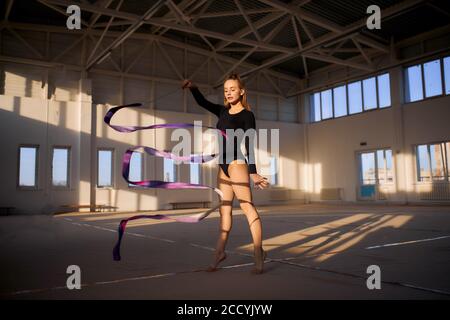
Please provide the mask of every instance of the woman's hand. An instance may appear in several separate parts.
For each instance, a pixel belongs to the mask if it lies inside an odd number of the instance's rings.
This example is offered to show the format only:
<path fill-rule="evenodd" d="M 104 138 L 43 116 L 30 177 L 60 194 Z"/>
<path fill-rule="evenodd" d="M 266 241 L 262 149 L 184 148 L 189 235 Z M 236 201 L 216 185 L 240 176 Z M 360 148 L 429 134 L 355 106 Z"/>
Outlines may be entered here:
<path fill-rule="evenodd" d="M 269 185 L 267 178 L 266 178 L 256 173 L 252 173 L 254 174 L 250 174 L 251 177 L 254 183 L 255 187 L 256 187 L 260 189 L 264 189 L 268 187 Z"/>
<path fill-rule="evenodd" d="M 191 80 L 187 79 L 185 79 L 182 84 L 182 89 L 188 88 L 189 89 L 195 87 L 195 86 L 192 82 Z"/>

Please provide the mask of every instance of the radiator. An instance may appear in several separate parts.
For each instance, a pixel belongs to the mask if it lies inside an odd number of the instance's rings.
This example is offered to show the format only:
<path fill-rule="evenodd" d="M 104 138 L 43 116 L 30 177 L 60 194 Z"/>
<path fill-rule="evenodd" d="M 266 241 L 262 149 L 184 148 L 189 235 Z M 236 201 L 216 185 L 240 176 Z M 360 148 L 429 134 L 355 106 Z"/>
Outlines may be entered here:
<path fill-rule="evenodd" d="M 341 193 L 342 195 L 342 188 L 323 188 L 321 189 L 320 198 L 322 200 L 342 200 Z"/>
<path fill-rule="evenodd" d="M 421 201 L 422 200 L 450 200 L 450 184 L 446 183 L 433 183 L 435 184 L 418 185 L 418 189 Z"/>

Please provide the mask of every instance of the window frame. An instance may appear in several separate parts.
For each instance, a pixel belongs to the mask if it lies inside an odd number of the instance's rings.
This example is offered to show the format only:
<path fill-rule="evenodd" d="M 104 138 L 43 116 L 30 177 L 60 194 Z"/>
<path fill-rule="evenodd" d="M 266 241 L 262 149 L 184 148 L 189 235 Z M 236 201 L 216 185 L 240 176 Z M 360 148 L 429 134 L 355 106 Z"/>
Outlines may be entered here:
<path fill-rule="evenodd" d="M 395 185 L 395 162 L 393 148 L 391 147 L 382 147 L 378 148 L 369 149 L 361 150 L 356 150 L 356 157 L 358 165 L 357 169 L 358 171 L 358 185 L 360 186 L 367 185 L 371 184 L 363 184 L 363 180 L 362 163 L 361 155 L 364 153 L 374 153 L 375 175 L 375 183 L 371 185 L 380 186 L 391 186 Z M 377 156 L 378 151 L 382 151 L 385 158 L 384 165 L 386 182 L 380 185 L 378 161 L 378 154 Z M 391 151 L 391 159 L 392 181 L 388 183 L 387 174 L 387 166 L 386 153 L 387 149 Z"/>
<path fill-rule="evenodd" d="M 310 108 L 309 108 L 311 116 L 310 117 L 310 123 L 313 124 L 330 120 L 343 118 L 356 115 L 367 112 L 372 112 L 378 110 L 384 110 L 392 107 L 392 96 L 391 92 L 392 88 L 391 83 L 391 76 L 389 71 L 380 73 L 364 77 L 337 83 L 335 86 L 324 86 L 321 90 L 313 91 L 309 94 Z M 375 83 L 376 107 L 371 109 L 365 110 L 364 101 L 364 90 L 363 81 L 367 80 L 372 78 L 375 78 Z M 350 114 L 349 85 L 358 82 L 359 82 L 359 87 L 361 91 L 361 111 Z M 346 114 L 341 116 L 336 117 L 334 98 L 334 89 L 338 88 L 344 86 L 345 89 L 346 101 L 345 100 L 346 108 Z M 384 75 L 388 75 L 389 93 L 389 105 L 381 107 L 380 106 L 379 77 Z M 325 119 L 322 118 L 322 104 L 321 102 L 322 92 L 323 92 L 331 89 L 332 117 Z M 315 107 L 316 109 L 314 96 L 318 94 L 320 104 L 318 108 L 320 115 L 319 120 L 315 120 L 316 116 Z"/>
<path fill-rule="evenodd" d="M 192 165 L 198 165 L 198 184 L 203 184 L 203 179 L 202 168 L 201 163 L 191 162 L 189 164 L 189 181 L 192 185 L 193 184 L 192 179 Z"/>
<path fill-rule="evenodd" d="M 133 156 L 134 153 L 140 154 L 141 159 L 140 168 L 140 178 L 141 180 L 139 181 L 143 181 L 145 176 L 144 169 L 145 165 L 144 167 L 145 160 L 144 159 L 144 154 L 143 152 L 133 151 L 133 152 L 130 158 L 130 168 L 131 166 L 131 160 Z M 128 188 L 133 189 L 138 188 L 144 188 L 141 186 L 132 184 L 128 182 L 127 183 Z"/>
<path fill-rule="evenodd" d="M 180 179 L 178 179 L 178 174 L 179 170 L 177 170 L 177 166 L 175 162 L 175 160 L 167 158 L 163 158 L 162 178 L 161 180 L 165 182 L 176 182 Z M 165 172 L 165 168 L 164 164 L 166 159 L 171 160 L 172 160 L 173 164 L 173 168 L 174 172 L 173 177 L 174 175 L 174 180 L 172 181 L 166 181 L 165 178 L 164 174 Z"/>
<path fill-rule="evenodd" d="M 37 144 L 19 144 L 17 151 L 17 162 L 16 183 L 16 189 L 22 191 L 34 191 L 39 190 L 39 172 L 38 174 L 40 162 L 39 161 L 39 152 L 40 146 Z M 35 178 L 34 176 L 35 185 L 33 186 L 21 186 L 20 183 L 20 162 L 21 148 L 35 148 L 36 150 L 35 165 Z"/>
<path fill-rule="evenodd" d="M 72 182 L 71 175 L 71 164 L 72 166 L 71 156 L 72 152 L 71 151 L 71 146 L 63 145 L 54 145 L 52 148 L 52 161 L 50 165 L 51 167 L 51 178 L 50 176 L 52 189 L 57 190 L 62 190 L 60 189 L 66 190 L 71 188 L 71 180 Z M 57 149 L 67 149 L 67 170 L 66 175 L 67 173 L 67 184 L 63 186 L 54 185 L 53 182 L 53 164 L 54 150 Z"/>
<path fill-rule="evenodd" d="M 96 178 L 96 188 L 103 189 L 114 189 L 115 187 L 115 174 L 114 176 L 115 168 L 115 150 L 114 148 L 102 147 L 98 147 L 96 157 L 97 157 L 96 162 L 96 167 L 97 171 Z M 110 151 L 111 153 L 111 185 L 99 185 L 100 180 L 99 173 L 100 175 L 99 164 L 99 152 L 101 151 Z"/>
<path fill-rule="evenodd" d="M 444 59 L 450 58 L 450 55 L 446 56 L 433 57 L 426 59 L 422 59 L 417 62 L 409 64 L 405 64 L 403 67 L 403 97 L 404 101 L 403 104 L 409 104 L 421 102 L 425 100 L 440 98 L 447 96 L 450 96 L 450 92 L 449 94 L 446 93 L 445 86 L 446 85 L 445 78 L 444 63 Z M 431 62 L 439 59 L 440 64 L 441 88 L 442 94 L 436 95 L 430 97 L 426 97 L 425 80 L 424 64 Z M 422 99 L 411 101 L 407 95 L 410 92 L 407 79 L 406 73 L 407 69 L 416 66 L 420 66 L 421 70 L 422 84 L 421 82 L 422 92 Z"/>
<path fill-rule="evenodd" d="M 446 183 L 450 183 L 450 175 L 449 171 L 450 161 L 449 159 L 447 159 L 449 152 L 447 149 L 447 143 L 450 143 L 450 140 L 446 141 L 441 141 L 425 143 L 416 144 L 412 146 L 413 150 L 413 153 L 415 157 L 415 184 L 427 184 Z M 433 145 L 440 145 L 441 149 L 441 152 L 444 175 L 444 179 L 438 180 L 440 179 L 434 179 L 430 147 Z M 428 162 L 429 162 L 430 177 L 430 181 L 422 181 L 420 174 L 420 163 L 418 155 L 418 146 L 426 146 Z"/>

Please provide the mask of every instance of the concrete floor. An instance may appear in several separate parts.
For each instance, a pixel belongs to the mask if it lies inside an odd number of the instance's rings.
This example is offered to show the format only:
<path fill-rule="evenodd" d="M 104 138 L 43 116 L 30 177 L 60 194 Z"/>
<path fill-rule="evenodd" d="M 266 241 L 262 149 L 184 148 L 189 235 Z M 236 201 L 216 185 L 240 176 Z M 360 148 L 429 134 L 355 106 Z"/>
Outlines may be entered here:
<path fill-rule="evenodd" d="M 222 264 L 223 268 L 213 273 L 204 272 L 212 257 L 218 231 L 218 213 L 214 214 L 197 224 L 150 220 L 130 222 L 122 244 L 122 262 L 112 261 L 112 248 L 117 238 L 117 227 L 120 220 L 136 213 L 71 213 L 55 216 L 9 216 L 0 218 L 0 296 L 5 299 L 274 299 L 450 299 L 450 207 L 327 205 L 258 206 L 264 229 L 264 246 L 268 253 L 264 275 L 250 274 L 253 264 L 250 233 L 245 217 L 239 209 L 234 210 L 234 223 L 227 249 L 228 257 Z M 78 265 L 81 269 L 82 289 L 69 291 L 65 286 L 68 276 L 66 270 L 69 265 Z M 367 269 L 372 264 L 381 268 L 381 290 L 369 290 L 366 285 Z M 174 210 L 163 212 L 176 215 L 201 212 L 197 210 Z"/>

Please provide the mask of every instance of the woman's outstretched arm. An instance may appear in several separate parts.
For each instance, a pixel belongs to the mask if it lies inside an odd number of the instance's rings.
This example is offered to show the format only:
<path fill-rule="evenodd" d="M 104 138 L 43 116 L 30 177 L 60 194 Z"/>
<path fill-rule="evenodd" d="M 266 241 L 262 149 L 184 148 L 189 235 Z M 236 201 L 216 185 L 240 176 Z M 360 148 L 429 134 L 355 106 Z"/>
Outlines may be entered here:
<path fill-rule="evenodd" d="M 220 115 L 224 108 L 225 107 L 219 104 L 215 104 L 207 100 L 196 86 L 189 80 L 184 80 L 182 87 L 183 89 L 188 87 L 193 95 L 193 96 L 197 103 L 199 105 L 208 111 L 214 114 L 218 117 L 220 117 Z"/>

